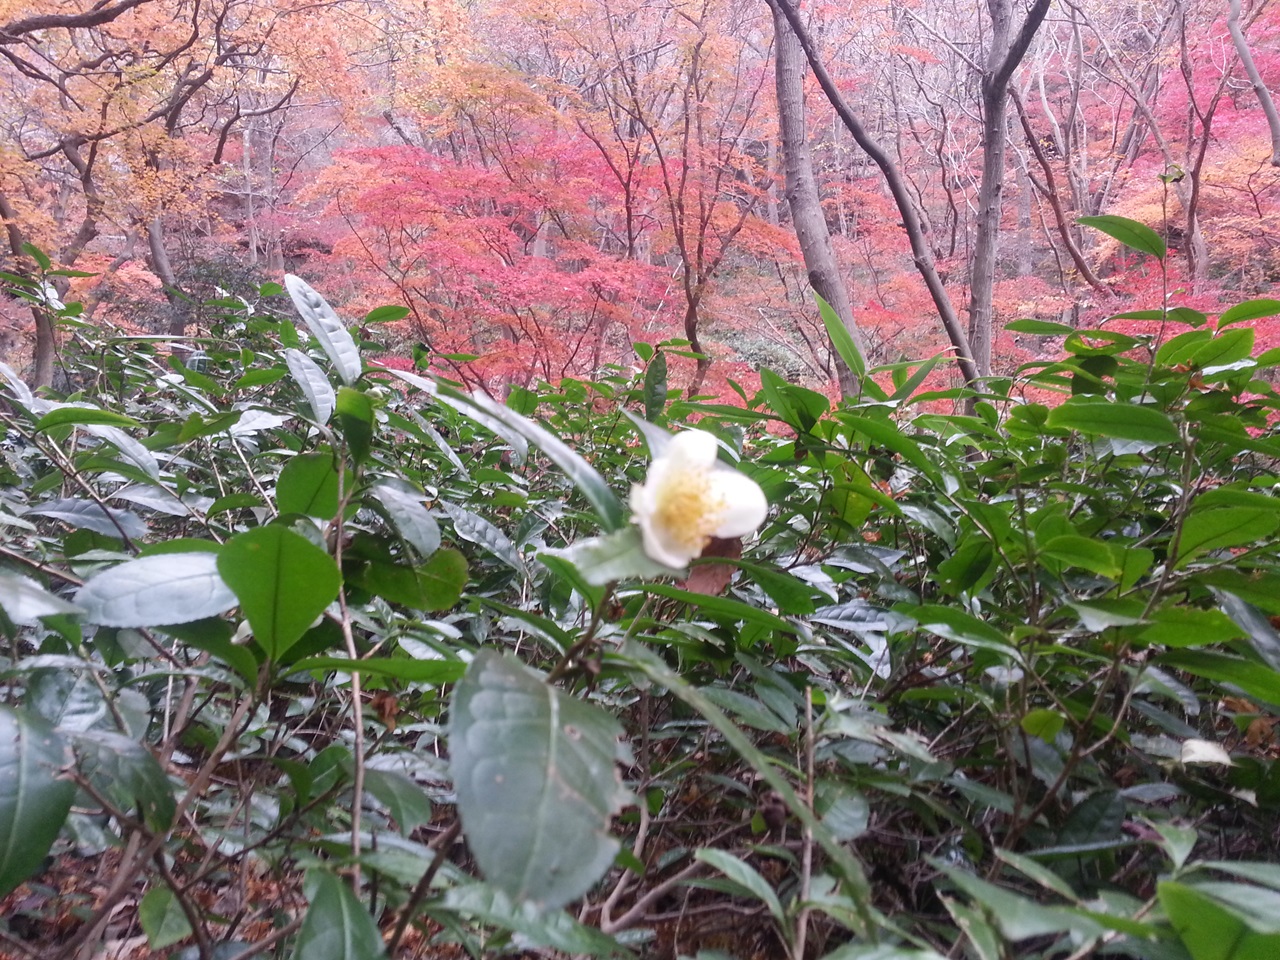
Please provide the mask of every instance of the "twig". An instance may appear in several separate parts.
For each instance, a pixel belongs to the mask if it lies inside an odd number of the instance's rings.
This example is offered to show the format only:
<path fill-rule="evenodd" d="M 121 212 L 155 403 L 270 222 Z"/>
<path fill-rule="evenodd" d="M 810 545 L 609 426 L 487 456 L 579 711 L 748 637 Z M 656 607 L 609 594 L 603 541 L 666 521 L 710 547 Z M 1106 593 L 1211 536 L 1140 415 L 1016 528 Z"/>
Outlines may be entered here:
<path fill-rule="evenodd" d="M 461 833 L 461 820 L 455 816 L 453 823 L 431 843 L 430 848 L 436 852 L 426 871 L 415 887 L 402 910 L 392 934 L 386 945 L 387 956 L 393 957 L 410 925 L 417 910 L 429 891 L 432 881 L 442 865 L 450 848 Z"/>
<path fill-rule="evenodd" d="M 801 868 L 799 898 L 802 905 L 797 915 L 795 940 L 793 946 L 793 960 L 803 960 L 807 942 L 807 931 L 811 910 L 807 903 L 810 897 L 813 861 L 813 836 L 811 828 L 806 824 L 802 831 Z M 806 775 L 804 801 L 811 812 L 814 808 L 815 747 L 814 740 L 812 687 L 805 687 L 805 767 Z"/>

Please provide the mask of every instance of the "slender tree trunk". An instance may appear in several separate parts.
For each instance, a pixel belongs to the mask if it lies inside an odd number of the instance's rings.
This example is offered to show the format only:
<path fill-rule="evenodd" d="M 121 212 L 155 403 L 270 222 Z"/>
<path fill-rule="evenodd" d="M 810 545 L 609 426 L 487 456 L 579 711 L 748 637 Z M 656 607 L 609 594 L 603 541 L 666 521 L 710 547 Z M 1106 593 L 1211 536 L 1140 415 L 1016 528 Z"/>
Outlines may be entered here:
<path fill-rule="evenodd" d="M 802 252 L 809 280 L 814 289 L 835 311 L 865 358 L 867 352 L 864 339 L 855 321 L 851 301 L 835 257 L 814 174 L 807 130 L 803 84 L 807 69 L 803 49 L 783 14 L 774 6 L 777 101 L 785 172 L 785 191 L 793 224 Z M 832 352 L 842 396 L 854 396 L 861 390 L 857 374 L 846 365 L 833 348 Z M 774 4 L 785 4 L 791 0 L 774 0 Z"/>
<path fill-rule="evenodd" d="M 986 67 L 982 81 L 983 129 L 984 143 L 982 177 L 979 193 L 975 246 L 971 266 L 969 322 L 969 338 L 979 376 L 990 376 L 993 333 L 993 293 L 1000 226 L 1006 145 L 1007 90 L 1012 74 L 1023 58 L 1048 9 L 1050 0 L 1036 0 L 1016 37 L 1012 37 L 1013 23 L 1012 0 L 988 0 L 992 29 Z"/>
<path fill-rule="evenodd" d="M 948 337 L 956 352 L 956 361 L 966 382 L 972 383 L 978 379 L 978 371 L 973 362 L 968 336 L 957 315 L 937 270 L 930 246 L 920 224 L 920 220 L 900 171 L 855 115 L 816 53 L 813 43 L 793 7 L 788 4 L 774 8 L 782 13 L 798 40 L 825 95 L 856 142 L 878 167 L 899 210 L 912 250 L 914 263 L 930 294 Z"/>
<path fill-rule="evenodd" d="M 1096 290 L 1109 296 L 1111 292 L 1094 273 L 1074 239 L 1068 219 L 1062 205 L 1051 164 L 1036 136 L 1021 99 L 1015 91 L 1010 88 L 1009 95 L 1014 105 L 1030 148 L 1044 176 L 1043 184 L 1036 180 L 1028 169 L 1028 178 L 1032 181 L 1049 203 L 1059 235 L 1080 276 Z"/>
<path fill-rule="evenodd" d="M 52 384 L 57 341 L 53 320 L 47 311 L 32 304 L 31 310 L 36 333 L 32 375 L 33 387 L 48 386 Z M 17 213 L 5 195 L 0 192 L 0 216 L 4 222 L 7 239 L 14 261 L 13 272 L 24 277 L 28 272 L 20 264 L 32 262 L 23 249 L 26 241 L 18 224 Z"/>
<path fill-rule="evenodd" d="M 1239 0 L 1229 0 L 1229 12 L 1227 24 L 1241 63 L 1259 100 L 1262 109 L 1266 117 L 1270 133 L 1272 149 L 1270 161 L 1271 165 L 1280 167 L 1280 113 L 1253 59 L 1240 22 L 1241 9 Z"/>
<path fill-rule="evenodd" d="M 181 337 L 186 333 L 187 306 L 179 288 L 176 275 L 167 251 L 161 213 L 156 214 L 146 226 L 151 268 L 164 285 L 166 298 L 169 306 L 169 319 L 167 333 L 172 336 Z"/>

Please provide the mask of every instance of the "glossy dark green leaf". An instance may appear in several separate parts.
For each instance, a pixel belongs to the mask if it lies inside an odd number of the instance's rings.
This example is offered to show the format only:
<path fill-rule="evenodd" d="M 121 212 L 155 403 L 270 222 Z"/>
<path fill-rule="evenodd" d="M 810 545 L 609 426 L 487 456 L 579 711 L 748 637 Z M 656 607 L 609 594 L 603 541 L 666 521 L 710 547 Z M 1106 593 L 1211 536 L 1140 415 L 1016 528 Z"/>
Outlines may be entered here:
<path fill-rule="evenodd" d="M 61 772 L 70 763 L 70 754 L 63 741 L 45 721 L 7 706 L 0 705 L 0 896 L 5 896 L 37 870 L 57 837 L 70 810 L 75 793 L 74 784 Z"/>
<path fill-rule="evenodd" d="M 370 310 L 363 319 L 364 324 L 373 324 L 394 322 L 403 319 L 409 315 L 411 311 L 408 307 L 400 305 L 384 305 Z"/>
<path fill-rule="evenodd" d="M 294 456 L 288 460 L 282 470 L 277 481 L 276 504 L 280 513 L 297 513 L 325 519 L 332 519 L 338 510 L 340 475 L 333 456 L 327 451 Z"/>
<path fill-rule="evenodd" d="M 371 450 L 375 428 L 375 420 L 372 402 L 366 393 L 351 387 L 343 387 L 338 390 L 335 407 L 352 461 L 358 465 L 367 460 Z"/>
<path fill-rule="evenodd" d="M 1280 300 L 1268 298 L 1258 298 L 1235 304 L 1220 315 L 1218 322 L 1219 329 L 1234 323 L 1244 322 L 1280 314 Z"/>
<path fill-rule="evenodd" d="M 271 659 L 277 659 L 297 641 L 336 596 L 341 582 L 341 576 L 332 558 L 305 538 L 283 526 L 274 525 L 246 531 L 227 541 L 217 559 L 217 568 L 222 578 L 237 597 L 258 643 Z"/>
<path fill-rule="evenodd" d="M 653 420 L 664 412 L 667 396 L 667 363 L 665 353 L 660 350 L 645 369 L 643 391 L 645 415 L 646 420 Z"/>
<path fill-rule="evenodd" d="M 1269 536 L 1280 529 L 1280 515 L 1272 510 L 1247 507 L 1223 507 L 1192 512 L 1183 525 L 1178 542 L 1177 566 L 1184 566 L 1195 557 L 1214 550 L 1252 543 Z"/>
<path fill-rule="evenodd" d="M 1004 326 L 1007 331 L 1017 333 L 1025 333 L 1046 336 L 1062 336 L 1074 332 L 1075 328 L 1066 324 L 1029 318 L 1012 321 Z"/>
<path fill-rule="evenodd" d="M 1083 433 L 1156 444 L 1176 443 L 1179 439 L 1178 428 L 1165 413 L 1152 407 L 1092 400 L 1079 400 L 1073 399 L 1051 409 L 1046 422 L 1049 427 L 1070 429 Z"/>
<path fill-rule="evenodd" d="M 159 763 L 147 748 L 134 739 L 109 730 L 86 730 L 75 735 L 72 742 L 82 772 L 102 793 L 111 798 L 124 810 L 140 814 L 140 818 L 151 830 L 162 831 L 172 826 L 176 808 L 172 784 Z"/>
<path fill-rule="evenodd" d="M 46 431 L 56 427 L 70 424 L 79 425 L 108 425 L 120 427 L 135 427 L 140 425 L 136 419 L 126 415 L 96 408 L 72 406 L 56 409 L 42 416 L 37 424 L 37 431 Z"/>

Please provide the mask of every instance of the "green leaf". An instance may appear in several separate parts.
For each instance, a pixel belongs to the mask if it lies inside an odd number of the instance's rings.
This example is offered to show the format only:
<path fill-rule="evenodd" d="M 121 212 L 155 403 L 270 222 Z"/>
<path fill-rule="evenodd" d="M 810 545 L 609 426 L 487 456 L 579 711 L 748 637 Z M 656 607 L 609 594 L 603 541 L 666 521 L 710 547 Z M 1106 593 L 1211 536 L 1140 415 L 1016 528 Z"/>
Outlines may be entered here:
<path fill-rule="evenodd" d="M 299 350 L 291 348 L 284 351 L 284 355 L 288 369 L 308 400 L 315 421 L 320 424 L 327 424 L 334 411 L 336 404 L 336 394 L 330 382 L 318 365 L 308 356 Z"/>
<path fill-rule="evenodd" d="M 562 440 L 540 425 L 491 400 L 481 393 L 469 398 L 473 404 L 508 429 L 517 433 L 539 448 L 566 476 L 579 490 L 593 507 L 606 533 L 626 526 L 628 519 L 626 511 L 617 497 L 598 471 Z"/>
<path fill-rule="evenodd" d="M 659 350 L 654 358 L 646 367 L 644 379 L 643 394 L 646 420 L 653 420 L 664 412 L 668 389 L 667 374 L 667 362 L 665 352 Z"/>
<path fill-rule="evenodd" d="M 237 535 L 225 543 L 217 559 L 217 570 L 238 599 L 258 643 L 271 659 L 276 660 L 297 641 L 336 596 L 341 583 L 341 576 L 332 558 L 305 538 L 282 525 L 257 528 Z"/>
<path fill-rule="evenodd" d="M 1243 637 L 1246 633 L 1225 614 L 1218 610 L 1204 610 L 1179 604 L 1157 610 L 1148 617 L 1153 623 L 1138 635 L 1138 639 L 1145 643 L 1177 647 L 1187 647 L 1228 642 Z"/>
<path fill-rule="evenodd" d="M 81 425 L 108 425 L 120 427 L 136 427 L 141 425 L 134 418 L 121 414 L 96 408 L 72 406 L 56 409 L 42 416 L 36 426 L 37 431 L 45 431 L 68 424 Z"/>
<path fill-rule="evenodd" d="M 874 444 L 885 447 L 901 456 L 925 476 L 940 481 L 940 476 L 937 465 L 924 453 L 919 444 L 907 437 L 892 423 L 886 420 L 875 419 L 841 412 L 838 416 L 841 422 L 867 437 Z"/>
<path fill-rule="evenodd" d="M 1255 332 L 1252 327 L 1221 332 L 1195 351 L 1188 359 L 1189 363 L 1201 369 L 1229 365 L 1250 357 L 1252 353 L 1255 340 Z"/>
<path fill-rule="evenodd" d="M 418 567 L 418 576 L 424 599 L 424 609 L 430 611 L 446 610 L 457 603 L 467 582 L 468 569 L 465 557 L 457 550 L 451 548 L 436 551 L 426 563 Z"/>
<path fill-rule="evenodd" d="M 382 372 L 393 376 L 425 392 L 443 404 L 456 410 L 492 432 L 511 447 L 514 461 L 518 464 L 523 463 L 527 456 L 528 443 L 524 436 L 508 427 L 504 421 L 489 415 L 479 408 L 477 401 L 471 397 L 416 374 L 385 367 Z"/>
<path fill-rule="evenodd" d="M 70 755 L 63 741 L 47 722 L 0 704 L 0 897 L 5 896 L 37 870 L 57 837 L 70 810 L 75 794 L 74 783 L 60 773 L 70 762 Z"/>
<path fill-rule="evenodd" d="M 451 706 L 449 745 L 458 809 L 470 849 L 489 882 L 516 899 L 530 901 L 547 910 L 559 908 L 585 894 L 611 866 L 619 845 L 608 833 L 611 818 L 628 798 L 614 764 L 624 756 L 620 748 L 621 726 L 603 710 L 565 694 L 516 661 L 486 649 L 478 653 L 455 690 Z"/>
<path fill-rule="evenodd" d="M 1048 743 L 1052 744 L 1065 725 L 1065 717 L 1058 711 L 1046 709 L 1037 709 L 1029 712 L 1022 717 L 1020 724 L 1022 729 L 1027 735 L 1037 737 Z"/>
<path fill-rule="evenodd" d="M 241 410 L 236 410 L 210 417 L 207 421 L 198 414 L 194 412 L 187 418 L 177 436 L 177 443 L 185 443 L 200 437 L 224 433 L 232 428 L 241 420 L 245 411 Z"/>
<path fill-rule="evenodd" d="M 1190 885 L 1165 880 L 1157 886 L 1160 903 L 1174 928 L 1193 960 L 1271 960 L 1280 955 L 1280 933 L 1260 933 L 1243 916 Z"/>
<path fill-rule="evenodd" d="M 1196 650 L 1174 650 L 1158 658 L 1157 664 L 1163 667 L 1170 667 L 1223 683 L 1232 684 L 1247 694 L 1275 707 L 1280 707 L 1280 673 L 1254 661 L 1215 652 Z"/>
<path fill-rule="evenodd" d="M 1178 428 L 1166 414 L 1152 407 L 1073 398 L 1050 410 L 1046 422 L 1049 427 L 1075 430 L 1082 433 L 1157 444 L 1175 443 L 1179 440 Z"/>
<path fill-rule="evenodd" d="M 277 480 L 276 505 L 280 513 L 296 513 L 330 520 L 337 513 L 339 501 L 340 474 L 331 452 L 316 452 L 292 457 L 286 462 Z"/>
<path fill-rule="evenodd" d="M 407 776 L 397 771 L 370 768 L 365 771 L 364 787 L 366 791 L 386 806 L 403 836 L 408 837 L 417 826 L 430 823 L 432 815 L 432 805 L 422 787 Z"/>
<path fill-rule="evenodd" d="M 73 748 L 80 763 L 81 772 L 103 793 L 114 800 L 123 810 L 138 810 L 143 821 L 152 831 L 163 831 L 172 826 L 176 808 L 172 786 L 167 775 L 150 751 L 134 739 L 112 731 L 92 729 L 77 733 L 73 739 Z"/>
<path fill-rule="evenodd" d="M 539 557 L 558 557 L 573 564 L 588 585 L 599 586 L 615 581 L 679 575 L 680 571 L 674 571 L 650 559 L 644 550 L 642 537 L 638 527 L 629 526 L 600 537 L 581 539 L 566 549 L 542 551 Z"/>
<path fill-rule="evenodd" d="M 219 573 L 219 555 L 204 551 L 143 557 L 114 566 L 92 577 L 76 594 L 75 603 L 84 610 L 88 622 L 106 626 L 144 627 L 186 623 L 221 614 L 237 605 L 237 597 Z"/>
<path fill-rule="evenodd" d="M 947 876 L 954 885 L 984 907 L 1006 938 L 1016 941 L 1051 934 L 1070 932 L 1081 939 L 1097 936 L 1104 932 L 1097 923 L 1069 909 L 1041 905 L 1030 899 L 981 879 L 961 868 L 955 867 L 935 858 L 928 858 L 928 862 Z"/>
<path fill-rule="evenodd" d="M 504 893 L 488 884 L 472 883 L 450 888 L 439 903 L 441 909 L 514 932 L 536 945 L 542 945 L 567 955 L 606 957 L 629 954 L 617 941 L 596 929 L 579 923 L 563 911 L 547 911 L 530 902 L 514 902 Z"/>
<path fill-rule="evenodd" d="M 844 842 L 855 840 L 865 834 L 869 827 L 870 817 L 870 805 L 864 794 L 846 782 L 839 780 L 819 780 L 815 793 L 814 810 L 823 824 L 837 840 Z"/>
<path fill-rule="evenodd" d="M 800 630 L 797 626 L 759 607 L 730 598 L 692 592 L 664 584 L 643 584 L 628 592 L 643 592 L 685 602 L 700 609 L 709 616 L 731 622 L 743 622 L 754 623 L 771 630 L 794 634 Z"/>
<path fill-rule="evenodd" d="M 964 538 L 952 555 L 938 565 L 936 571 L 939 585 L 948 595 L 957 596 L 984 582 L 995 563 L 995 549 L 990 539 L 984 535 L 974 534 Z"/>
<path fill-rule="evenodd" d="M 493 524 L 484 518 L 463 508 L 442 500 L 438 504 L 450 518 L 453 524 L 455 534 L 460 538 L 480 545 L 517 572 L 524 572 L 525 567 L 519 551 L 508 537 Z"/>
<path fill-rule="evenodd" d="M 211 519 L 221 513 L 229 511 L 262 506 L 262 501 L 254 494 L 242 492 L 225 495 L 215 500 L 209 507 L 206 516 Z"/>
<path fill-rule="evenodd" d="M 245 390 L 277 382 L 289 374 L 284 370 L 277 367 L 268 369 L 254 369 L 249 371 L 235 381 L 231 389 L 235 391 Z"/>
<path fill-rule="evenodd" d="M 1005 634 L 981 620 L 956 608 L 928 604 L 924 605 L 896 604 L 893 611 L 916 621 L 921 629 L 968 646 L 996 651 L 1020 661 L 1020 656 L 1015 648 L 1010 645 Z"/>
<path fill-rule="evenodd" d="M 393 322 L 400 320 L 408 316 L 411 311 L 407 306 L 399 305 L 383 305 L 373 309 L 366 314 L 363 320 L 364 324 L 375 324 Z"/>
<path fill-rule="evenodd" d="M 1088 570 L 1113 580 L 1119 580 L 1123 570 L 1107 543 L 1076 535 L 1066 534 L 1051 538 L 1041 549 L 1040 553 L 1066 564 Z"/>
<path fill-rule="evenodd" d="M 289 665 L 288 672 L 295 673 L 315 671 L 367 674 L 386 677 L 406 682 L 438 686 L 456 681 L 464 675 L 467 665 L 459 660 L 419 660 L 400 657 L 373 657 L 357 660 L 328 656 L 318 656 L 297 661 Z"/>
<path fill-rule="evenodd" d="M 795 730 L 795 723 L 788 723 L 758 700 L 732 689 L 716 686 L 706 686 L 702 691 L 705 696 L 719 707 L 734 715 L 745 725 L 759 730 L 787 735 Z"/>
<path fill-rule="evenodd" d="M 1075 328 L 1069 325 L 1061 323 L 1027 318 L 1016 320 L 1005 325 L 1005 330 L 1017 333 L 1025 333 L 1046 336 L 1062 336 L 1075 332 Z"/>
<path fill-rule="evenodd" d="M 52 268 L 52 261 L 40 248 L 28 242 L 22 242 L 21 247 L 23 253 L 32 258 L 42 271 L 49 272 Z"/>
<path fill-rule="evenodd" d="M 1260 298 L 1241 302 L 1234 305 L 1220 315 L 1217 326 L 1219 330 L 1228 325 L 1280 314 L 1280 300 L 1265 298 Z"/>
<path fill-rule="evenodd" d="M 708 864 L 723 874 L 746 893 L 763 903 L 777 922 L 781 924 L 785 921 L 784 911 L 776 893 L 760 873 L 747 863 L 723 850 L 708 848 L 703 848 L 695 851 L 695 859 Z"/>
<path fill-rule="evenodd" d="M 1280 517 L 1274 510 L 1243 507 L 1223 507 L 1192 512 L 1183 524 L 1178 542 L 1177 567 L 1182 567 L 1198 555 L 1217 549 L 1248 544 L 1272 535 L 1280 526 Z"/>
<path fill-rule="evenodd" d="M 138 905 L 138 918 L 151 950 L 158 951 L 178 943 L 190 936 L 193 930 L 179 902 L 169 887 L 155 886 L 148 891 Z"/>
<path fill-rule="evenodd" d="M 385 957 L 384 946 L 376 923 L 344 880 L 326 870 L 314 869 L 307 873 L 306 886 L 310 891 L 310 902 L 293 953 L 293 960 L 380 960 Z"/>
<path fill-rule="evenodd" d="M 830 304 L 815 291 L 814 296 L 830 341 L 843 362 L 861 381 L 865 381 L 867 370 L 866 363 L 851 334 L 844 323 Z"/>
<path fill-rule="evenodd" d="M 320 344 L 344 384 L 351 385 L 359 378 L 362 369 L 359 351 L 349 332 L 325 299 L 304 281 L 294 275 L 285 275 L 285 285 L 295 306 L 308 328 Z"/>
<path fill-rule="evenodd" d="M 419 567 L 377 559 L 363 559 L 346 564 L 346 575 L 349 582 L 391 602 L 419 610 L 444 610 L 456 603 L 466 582 L 467 570 L 465 560 L 457 551 L 451 549 L 437 552 L 427 563 Z"/>
<path fill-rule="evenodd" d="M 1084 226 L 1090 226 L 1112 237 L 1130 248 L 1163 259 L 1166 253 L 1166 245 L 1162 238 L 1151 228 L 1139 222 L 1123 217 L 1111 215 L 1079 217 L 1076 222 Z"/>
<path fill-rule="evenodd" d="M 344 386 L 338 390 L 336 401 L 336 409 L 352 461 L 358 465 L 364 462 L 369 456 L 375 431 L 375 420 L 373 404 L 368 395 L 359 390 Z"/>
<path fill-rule="evenodd" d="M 402 538 L 416 550 L 421 558 L 428 558 L 440 547 L 440 531 L 437 523 L 423 504 L 425 493 L 405 481 L 393 477 L 378 482 L 369 490 L 386 512 Z"/>
<path fill-rule="evenodd" d="M 81 608 L 49 592 L 32 579 L 15 573 L 0 572 L 0 607 L 15 625 L 36 625 L 41 617 L 62 614 L 75 615 L 83 613 Z"/>

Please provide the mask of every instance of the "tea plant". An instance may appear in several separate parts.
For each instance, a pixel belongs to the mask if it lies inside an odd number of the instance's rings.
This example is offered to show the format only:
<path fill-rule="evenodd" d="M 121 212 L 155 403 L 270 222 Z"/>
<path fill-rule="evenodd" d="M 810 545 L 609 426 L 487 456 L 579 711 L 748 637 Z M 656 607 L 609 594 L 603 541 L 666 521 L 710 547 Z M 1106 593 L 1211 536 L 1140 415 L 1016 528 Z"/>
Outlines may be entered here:
<path fill-rule="evenodd" d="M 314 289 L 290 277 L 291 311 L 279 285 L 211 305 L 218 319 L 185 353 L 160 338 L 117 336 L 62 310 L 70 393 L 35 395 L 8 368 L 0 483 L 0 625 L 7 641 L 0 729 L 0 884 L 6 953 L 70 959 L 107 941 L 182 958 L 483 956 L 534 950 L 575 955 L 836 957 L 846 960 L 1132 957 L 1246 960 L 1280 955 L 1276 716 L 1280 706 L 1280 586 L 1276 350 L 1255 356 L 1251 319 L 1280 313 L 1280 301 L 1252 300 L 1209 318 L 1169 304 L 1086 331 L 1025 319 L 1011 329 L 1062 340 L 1061 356 L 975 388 L 919 392 L 940 358 L 872 371 L 861 398 L 840 404 L 762 370 L 762 390 L 739 407 L 678 395 L 666 381 L 666 357 L 684 344 L 635 345 L 643 370 L 604 369 L 595 380 L 510 388 L 504 401 L 426 371 L 379 365 Z M 1097 226 L 1160 259 L 1164 244 L 1140 224 L 1098 217 Z M 388 307 L 362 318 L 366 329 L 400 314 Z"/>

